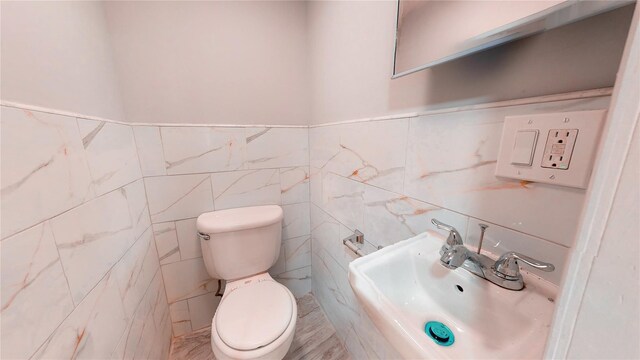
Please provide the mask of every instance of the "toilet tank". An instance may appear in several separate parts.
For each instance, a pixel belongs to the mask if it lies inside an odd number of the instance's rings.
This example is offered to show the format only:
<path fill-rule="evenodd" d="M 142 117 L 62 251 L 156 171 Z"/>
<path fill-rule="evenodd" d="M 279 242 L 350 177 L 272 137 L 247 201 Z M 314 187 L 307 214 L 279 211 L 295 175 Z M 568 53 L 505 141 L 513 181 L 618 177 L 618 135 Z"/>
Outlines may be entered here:
<path fill-rule="evenodd" d="M 197 224 L 205 265 L 210 276 L 217 279 L 232 280 L 250 276 L 267 271 L 278 259 L 280 252 L 283 212 L 281 207 L 276 205 L 261 206 L 238 208 L 209 212 L 198 216 Z"/>

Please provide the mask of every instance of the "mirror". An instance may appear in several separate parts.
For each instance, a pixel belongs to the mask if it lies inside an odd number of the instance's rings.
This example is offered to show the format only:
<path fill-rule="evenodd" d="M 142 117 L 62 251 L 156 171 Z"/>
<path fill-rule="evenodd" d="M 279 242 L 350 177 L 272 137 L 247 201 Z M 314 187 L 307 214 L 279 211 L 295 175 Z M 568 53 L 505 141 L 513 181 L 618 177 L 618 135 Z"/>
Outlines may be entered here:
<path fill-rule="evenodd" d="M 548 30 L 633 3 L 636 0 L 616 0 L 602 1 L 568 0 L 486 1 L 468 0 L 398 0 L 395 53 L 392 79 L 406 75 L 537 33 Z"/>

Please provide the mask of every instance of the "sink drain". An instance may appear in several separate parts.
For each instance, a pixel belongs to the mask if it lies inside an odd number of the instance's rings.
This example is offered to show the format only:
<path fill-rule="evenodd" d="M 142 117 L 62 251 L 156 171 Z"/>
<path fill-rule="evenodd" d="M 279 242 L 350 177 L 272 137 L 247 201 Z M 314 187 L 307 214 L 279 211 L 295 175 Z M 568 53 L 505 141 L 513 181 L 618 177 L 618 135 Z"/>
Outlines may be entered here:
<path fill-rule="evenodd" d="M 440 322 L 434 321 L 430 321 L 425 324 L 425 333 L 437 344 L 443 346 L 449 346 L 453 344 L 455 340 L 454 334 L 447 326 Z"/>

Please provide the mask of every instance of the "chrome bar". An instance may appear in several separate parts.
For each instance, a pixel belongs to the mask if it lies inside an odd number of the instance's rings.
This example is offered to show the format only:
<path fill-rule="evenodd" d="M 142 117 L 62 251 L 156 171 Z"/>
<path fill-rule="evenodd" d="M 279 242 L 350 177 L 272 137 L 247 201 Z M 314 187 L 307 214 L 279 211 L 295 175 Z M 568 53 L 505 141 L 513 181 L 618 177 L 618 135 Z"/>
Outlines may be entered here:
<path fill-rule="evenodd" d="M 356 243 L 364 244 L 364 234 L 358 230 L 356 229 L 353 234 L 346 238 L 342 240 L 344 245 L 353 252 L 360 257 L 367 255 L 362 251 L 362 250 L 357 247 Z"/>

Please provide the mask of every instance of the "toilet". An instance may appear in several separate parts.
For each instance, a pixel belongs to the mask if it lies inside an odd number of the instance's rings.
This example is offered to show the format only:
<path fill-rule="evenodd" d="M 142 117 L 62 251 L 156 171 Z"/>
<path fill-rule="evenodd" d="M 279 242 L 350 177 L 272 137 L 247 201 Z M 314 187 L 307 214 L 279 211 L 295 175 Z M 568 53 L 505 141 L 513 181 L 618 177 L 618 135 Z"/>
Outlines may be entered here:
<path fill-rule="evenodd" d="M 227 280 L 224 293 L 212 321 L 211 330 L 211 345 L 216 359 L 282 359 L 290 348 L 294 336 L 297 316 L 297 305 L 293 294 L 284 286 L 277 282 L 266 271 L 277 262 L 280 252 L 283 211 L 281 207 L 276 205 L 261 206 L 238 208 L 204 213 L 198 217 L 197 224 L 206 270 L 212 278 Z"/>

